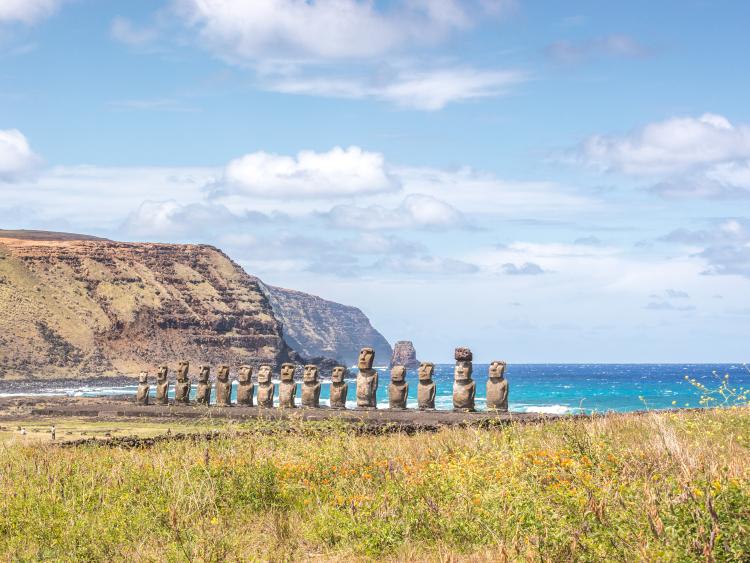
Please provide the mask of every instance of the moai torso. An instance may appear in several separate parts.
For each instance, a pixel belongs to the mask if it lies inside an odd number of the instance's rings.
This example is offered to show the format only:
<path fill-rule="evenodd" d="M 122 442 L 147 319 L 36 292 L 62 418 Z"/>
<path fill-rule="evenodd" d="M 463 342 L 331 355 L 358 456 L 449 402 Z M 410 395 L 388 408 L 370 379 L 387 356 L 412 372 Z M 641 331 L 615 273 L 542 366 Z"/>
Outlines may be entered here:
<path fill-rule="evenodd" d="M 467 348 L 457 348 L 455 354 L 456 363 L 454 371 L 453 404 L 455 410 L 466 411 L 475 411 L 475 401 L 476 385 L 472 378 L 472 352 Z"/>
<path fill-rule="evenodd" d="M 331 377 L 330 400 L 330 407 L 337 409 L 345 409 L 348 392 L 348 383 L 344 381 L 345 373 L 345 368 L 341 366 L 337 366 L 333 368 Z"/>
<path fill-rule="evenodd" d="M 252 380 L 252 375 L 253 367 L 244 364 L 239 370 L 237 394 L 237 404 L 243 406 L 253 406 L 254 386 Z"/>
<path fill-rule="evenodd" d="M 178 366 L 175 387 L 175 403 L 180 404 L 189 404 L 191 385 L 189 377 L 189 362 L 185 361 L 181 361 Z"/>
<path fill-rule="evenodd" d="M 211 390 L 210 373 L 210 366 L 201 366 L 199 374 L 196 398 L 197 404 L 210 405 Z"/>
<path fill-rule="evenodd" d="M 168 366 L 161 366 L 157 373 L 156 400 L 156 404 L 163 405 L 168 405 L 168 392 L 169 388 L 168 373 Z"/>
<path fill-rule="evenodd" d="M 220 406 L 231 406 L 231 391 L 232 385 L 230 379 L 230 367 L 227 365 L 221 365 L 217 371 L 216 392 L 216 404 Z"/>
<path fill-rule="evenodd" d="M 419 379 L 417 392 L 418 398 L 418 408 L 422 410 L 435 409 L 435 403 L 436 387 L 433 380 L 434 368 L 434 364 L 427 362 L 420 363 L 418 374 Z"/>
<path fill-rule="evenodd" d="M 301 399 L 301 403 L 303 407 L 318 408 L 321 389 L 321 384 L 318 377 L 319 371 L 317 366 L 313 365 L 306 365 L 304 370 Z"/>
<path fill-rule="evenodd" d="M 371 348 L 364 348 L 360 351 L 358 365 L 359 371 L 356 382 L 356 394 L 357 406 L 361 408 L 376 408 L 377 404 L 378 372 L 372 368 L 374 357 L 374 350 Z"/>
<path fill-rule="evenodd" d="M 281 367 L 281 373 L 279 389 L 279 407 L 286 408 L 296 408 L 296 402 L 297 384 L 294 380 L 294 374 L 295 368 L 294 364 L 288 363 L 284 363 Z"/>
<path fill-rule="evenodd" d="M 139 376 L 139 384 L 137 388 L 136 395 L 136 404 L 143 405 L 149 405 L 149 398 L 150 386 L 148 383 L 148 377 L 146 372 L 142 372 Z"/>
<path fill-rule="evenodd" d="M 487 384 L 487 409 L 508 412 L 508 393 L 509 389 L 507 380 L 505 379 L 504 374 L 506 367 L 506 363 L 502 361 L 494 361 L 490 364 L 489 373 L 489 378 Z"/>
<path fill-rule="evenodd" d="M 407 404 L 408 392 L 408 384 L 405 379 L 406 375 L 406 368 L 403 366 L 394 366 L 391 371 L 391 380 L 388 388 L 389 400 L 389 407 L 392 409 L 405 409 Z"/>
<path fill-rule="evenodd" d="M 258 376 L 258 385 L 257 396 L 258 406 L 268 408 L 272 408 L 274 399 L 274 385 L 272 379 L 272 367 L 268 365 L 263 365 L 259 367 Z"/>

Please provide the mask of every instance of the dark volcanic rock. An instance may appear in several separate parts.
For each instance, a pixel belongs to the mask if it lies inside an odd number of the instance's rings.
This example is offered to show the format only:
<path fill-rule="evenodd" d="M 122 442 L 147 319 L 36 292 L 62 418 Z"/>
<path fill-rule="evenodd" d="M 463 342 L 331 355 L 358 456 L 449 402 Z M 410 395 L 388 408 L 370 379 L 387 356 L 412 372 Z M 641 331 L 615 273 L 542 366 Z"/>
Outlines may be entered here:
<path fill-rule="evenodd" d="M 410 341 L 399 341 L 395 343 L 390 363 L 390 367 L 398 365 L 404 366 L 408 369 L 415 369 L 419 367 L 420 363 L 416 356 L 416 352 L 412 342 Z"/>
<path fill-rule="evenodd" d="M 375 363 L 384 364 L 391 355 L 392 351 L 388 342 L 370 323 L 369 319 L 357 308 L 336 303 L 302 292 L 271 286 L 265 286 L 276 316 L 282 321 L 284 338 L 293 349 L 306 358 L 323 357 L 335 359 L 345 365 L 353 365 L 357 361 L 360 349 L 364 347 L 373 347 L 376 357 Z"/>
<path fill-rule="evenodd" d="M 456 361 L 473 361 L 473 356 L 472 352 L 469 348 L 465 347 L 457 347 L 455 350 L 454 357 Z"/>

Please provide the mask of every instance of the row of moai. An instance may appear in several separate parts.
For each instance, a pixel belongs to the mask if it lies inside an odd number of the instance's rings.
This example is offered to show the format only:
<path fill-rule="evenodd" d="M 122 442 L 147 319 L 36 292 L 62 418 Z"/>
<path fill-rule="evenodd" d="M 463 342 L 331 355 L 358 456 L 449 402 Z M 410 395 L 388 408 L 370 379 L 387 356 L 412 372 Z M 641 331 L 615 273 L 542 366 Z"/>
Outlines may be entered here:
<path fill-rule="evenodd" d="M 476 382 L 472 379 L 473 357 L 470 349 L 462 347 L 455 349 L 453 400 L 454 411 L 475 411 Z M 374 352 L 373 348 L 363 348 L 359 354 L 356 384 L 356 406 L 361 409 L 373 409 L 377 407 L 378 372 L 373 368 Z M 494 360 L 490 365 L 486 396 L 487 410 L 508 411 L 508 383 L 504 376 L 506 362 Z M 419 365 L 417 394 L 418 410 L 435 410 L 436 387 L 433 380 L 434 363 L 424 362 Z M 391 368 L 391 378 L 388 390 L 390 409 L 406 409 L 409 386 L 404 365 Z M 306 365 L 303 373 L 301 407 L 319 408 L 321 386 L 318 366 Z M 298 384 L 294 379 L 295 364 L 285 363 L 281 366 L 278 402 L 279 408 L 295 408 Z M 257 375 L 257 406 L 271 409 L 274 405 L 275 386 L 272 380 L 272 366 L 261 365 Z M 344 367 L 338 366 L 333 368 L 331 375 L 330 408 L 345 410 L 349 384 L 344 380 L 346 372 Z M 254 407 L 255 387 L 252 380 L 253 367 L 245 365 L 239 369 L 236 405 Z M 183 361 L 178 366 L 175 387 L 175 404 L 189 404 L 191 387 L 189 376 L 189 362 Z M 230 366 L 222 365 L 217 371 L 215 403 L 220 406 L 231 406 Z M 195 403 L 209 406 L 212 388 L 209 366 L 200 366 Z M 168 366 L 161 366 L 157 373 L 155 404 L 168 405 Z M 150 390 L 147 373 L 141 373 L 136 398 L 137 404 L 149 404 Z"/>

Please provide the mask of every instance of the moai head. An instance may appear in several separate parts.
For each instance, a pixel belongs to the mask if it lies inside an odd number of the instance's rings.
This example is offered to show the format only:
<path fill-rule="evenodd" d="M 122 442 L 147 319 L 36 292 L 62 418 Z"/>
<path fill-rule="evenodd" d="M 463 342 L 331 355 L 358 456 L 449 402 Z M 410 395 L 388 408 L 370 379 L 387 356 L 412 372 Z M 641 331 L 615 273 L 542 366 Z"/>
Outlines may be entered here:
<path fill-rule="evenodd" d="M 507 365 L 506 362 L 497 360 L 491 363 L 489 369 L 489 378 L 496 378 L 503 379 L 505 370 Z"/>
<path fill-rule="evenodd" d="M 218 369 L 217 376 L 217 380 L 222 381 L 220 382 L 226 383 L 229 379 L 230 371 L 230 367 L 227 365 L 221 365 Z"/>
<path fill-rule="evenodd" d="M 268 365 L 261 365 L 258 372 L 258 384 L 267 384 L 272 382 L 272 366 Z"/>
<path fill-rule="evenodd" d="M 168 367 L 166 366 L 160 366 L 157 372 L 157 382 L 162 383 L 163 383 L 167 380 L 168 376 Z"/>
<path fill-rule="evenodd" d="M 189 361 L 182 361 L 178 363 L 177 374 L 177 379 L 181 381 L 185 381 L 188 379 L 189 365 Z"/>
<path fill-rule="evenodd" d="M 246 365 L 242 365 L 239 371 L 238 377 L 239 383 L 246 384 L 252 382 L 252 376 L 253 370 L 252 366 Z"/>
<path fill-rule="evenodd" d="M 419 381 L 427 382 L 431 381 L 434 373 L 434 364 L 430 362 L 422 362 L 418 369 L 418 375 Z"/>
<path fill-rule="evenodd" d="M 469 361 L 458 361 L 455 366 L 454 373 L 454 380 L 458 382 L 467 381 L 471 381 L 472 369 L 472 363 Z"/>
<path fill-rule="evenodd" d="M 401 365 L 397 365 L 392 368 L 391 373 L 391 383 L 402 383 L 405 381 L 406 373 L 406 368 Z"/>
<path fill-rule="evenodd" d="M 455 350 L 454 357 L 457 362 L 471 362 L 473 359 L 473 355 L 471 350 L 467 347 L 457 347 Z"/>
<path fill-rule="evenodd" d="M 342 366 L 337 366 L 333 368 L 331 376 L 331 381 L 334 383 L 343 383 L 345 376 L 345 368 Z"/>
<path fill-rule="evenodd" d="M 139 384 L 144 384 L 148 383 L 148 376 L 147 372 L 144 371 L 139 374 Z"/>
<path fill-rule="evenodd" d="M 281 367 L 281 375 L 280 379 L 284 382 L 292 382 L 294 379 L 295 365 L 291 363 L 283 363 Z"/>
<path fill-rule="evenodd" d="M 200 366 L 199 373 L 198 381 L 201 383 L 208 383 L 210 375 L 210 366 L 202 365 L 204 366 Z"/>
<path fill-rule="evenodd" d="M 373 364 L 374 360 L 374 349 L 367 347 L 369 348 L 362 348 L 359 354 L 358 365 L 359 370 L 367 370 L 372 369 Z"/>
<path fill-rule="evenodd" d="M 318 379 L 319 368 L 315 365 L 305 365 L 304 369 L 303 380 L 306 383 L 317 383 Z"/>

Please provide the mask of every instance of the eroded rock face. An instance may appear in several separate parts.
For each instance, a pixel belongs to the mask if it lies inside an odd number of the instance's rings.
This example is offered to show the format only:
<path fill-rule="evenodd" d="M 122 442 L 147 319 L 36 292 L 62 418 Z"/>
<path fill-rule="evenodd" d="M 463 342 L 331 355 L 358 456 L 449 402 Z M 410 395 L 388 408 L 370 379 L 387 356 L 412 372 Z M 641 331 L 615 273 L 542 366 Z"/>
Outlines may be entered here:
<path fill-rule="evenodd" d="M 297 357 L 283 340 L 281 325 L 259 280 L 247 274 L 219 250 L 210 246 L 115 242 L 95 239 L 74 240 L 53 234 L 31 237 L 0 231 L 0 345 L 3 355 L 0 365 L 0 376 L 27 377 L 29 373 L 44 377 L 94 376 L 134 373 L 176 358 L 184 358 L 196 364 L 278 364 Z"/>
<path fill-rule="evenodd" d="M 390 367 L 401 365 L 408 369 L 415 369 L 419 367 L 420 363 L 416 356 L 416 351 L 411 341 L 399 341 L 394 344 L 393 352 L 390 363 Z"/>
<path fill-rule="evenodd" d="M 351 365 L 357 361 L 359 351 L 363 346 L 372 347 L 377 356 L 384 359 L 391 357 L 392 351 L 386 339 L 379 332 L 373 328 L 368 318 L 357 308 L 333 302 L 308 294 L 297 291 L 264 285 L 271 304 L 276 315 L 283 324 L 284 337 L 289 346 L 305 358 L 311 359 L 320 357 L 334 359 L 343 364 Z"/>

